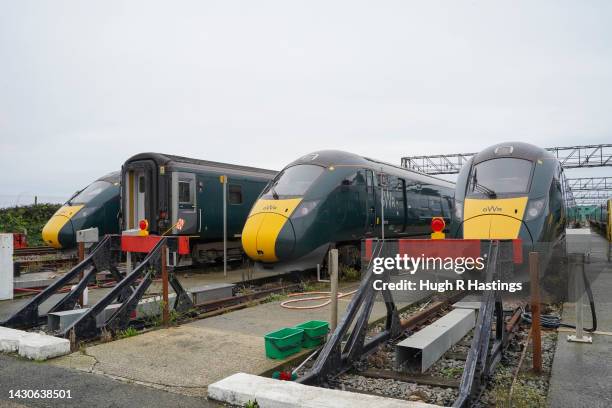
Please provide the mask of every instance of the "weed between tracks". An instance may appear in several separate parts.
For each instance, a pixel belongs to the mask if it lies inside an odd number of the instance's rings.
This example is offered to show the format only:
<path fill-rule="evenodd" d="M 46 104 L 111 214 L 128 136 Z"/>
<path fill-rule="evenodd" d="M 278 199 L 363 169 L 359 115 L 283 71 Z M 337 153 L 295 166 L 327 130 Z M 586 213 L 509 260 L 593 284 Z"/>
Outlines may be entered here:
<path fill-rule="evenodd" d="M 116 338 L 121 339 L 135 336 L 139 333 L 138 332 L 135 328 L 131 327 L 128 327 L 127 329 L 119 331 Z"/>

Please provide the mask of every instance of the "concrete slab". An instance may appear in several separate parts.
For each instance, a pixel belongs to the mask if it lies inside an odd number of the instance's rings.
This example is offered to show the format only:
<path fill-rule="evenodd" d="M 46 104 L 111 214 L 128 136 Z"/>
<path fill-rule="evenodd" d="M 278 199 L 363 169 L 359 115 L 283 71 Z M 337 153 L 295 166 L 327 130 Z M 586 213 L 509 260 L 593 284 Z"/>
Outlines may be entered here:
<path fill-rule="evenodd" d="M 40 360 L 44 360 L 68 354 L 70 353 L 70 342 L 66 339 L 56 337 L 37 333 L 29 333 L 19 339 L 19 355 L 29 359 Z"/>
<path fill-rule="evenodd" d="M 349 392 L 309 386 L 293 382 L 283 381 L 242 373 L 237 373 L 209 386 L 209 398 L 235 405 L 243 406 L 250 401 L 256 401 L 261 408 L 319 408 L 324 407 L 347 408 L 369 408 L 374 407 L 397 408 L 433 408 L 439 406 L 418 402 L 408 401 Z"/>
<path fill-rule="evenodd" d="M 568 253 L 583 253 L 590 252 L 596 243 L 599 236 L 596 234 L 591 232 L 590 228 L 582 228 L 578 229 L 566 229 L 566 244 Z"/>
<path fill-rule="evenodd" d="M 18 351 L 19 342 L 20 338 L 29 333 L 24 331 L 7 328 L 0 326 L 0 352 L 4 352 L 9 353 Z"/>

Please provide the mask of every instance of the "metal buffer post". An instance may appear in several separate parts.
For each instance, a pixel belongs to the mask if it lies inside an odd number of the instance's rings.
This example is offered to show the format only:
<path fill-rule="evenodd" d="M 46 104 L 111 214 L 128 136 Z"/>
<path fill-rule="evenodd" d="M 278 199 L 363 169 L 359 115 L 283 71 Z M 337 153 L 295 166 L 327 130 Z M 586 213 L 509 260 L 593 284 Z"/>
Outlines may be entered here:
<path fill-rule="evenodd" d="M 99 231 L 97 227 L 95 228 L 91 228 L 80 230 L 78 230 L 76 236 L 78 256 L 78 262 L 80 263 L 84 261 L 85 257 L 85 249 L 87 245 L 89 247 L 93 244 L 99 242 Z M 80 306 L 83 307 L 88 303 L 88 291 L 87 287 L 80 293 L 78 302 Z M 82 269 L 79 275 L 79 282 L 83 279 L 85 275 Z"/>
<path fill-rule="evenodd" d="M 375 279 L 381 279 L 385 282 L 389 282 L 389 275 L 388 271 L 381 275 L 373 274 L 373 265 L 370 265 L 367 270 L 358 290 L 353 296 L 341 320 L 321 350 L 311 369 L 305 375 L 298 379 L 299 384 L 320 384 L 326 380 L 328 376 L 344 372 L 352 367 L 353 363 L 359 360 L 364 356 L 374 351 L 378 345 L 388 340 L 397 338 L 401 333 L 401 329 L 398 312 L 391 293 L 388 289 L 382 291 L 383 298 L 387 309 L 387 317 L 384 330 L 371 338 L 366 339 L 368 320 L 374 305 L 374 298 L 378 291 L 374 291 L 372 284 Z M 381 255 L 382 243 L 373 252 L 373 257 Z"/>
<path fill-rule="evenodd" d="M 533 355 L 533 370 L 538 373 L 540 373 L 542 369 L 542 352 L 541 335 L 540 312 L 540 298 L 539 275 L 539 256 L 538 252 L 529 252 L 529 263 L 531 291 L 532 333 Z"/>
<path fill-rule="evenodd" d="M 85 257 L 85 243 L 83 242 L 78 242 L 78 261 L 79 263 L 83 262 L 83 261 Z M 84 300 L 84 290 L 79 296 L 79 303 L 82 307 L 83 306 L 85 305 Z M 79 281 L 81 281 L 84 277 L 84 273 L 82 270 L 79 275 Z"/>
<path fill-rule="evenodd" d="M 459 408 L 467 407 L 480 396 L 484 389 L 488 378 L 492 377 L 496 364 L 501 360 L 504 348 L 508 345 L 509 333 L 504 328 L 503 306 L 500 291 L 484 291 L 471 344 L 466 360 L 459 390 L 459 395 L 452 406 Z M 491 241 L 488 248 L 486 275 L 486 282 L 492 282 L 500 278 L 500 273 L 511 271 L 499 271 L 497 266 L 507 268 L 512 267 L 508 261 L 512 255 L 510 248 L 511 242 L 507 241 Z M 490 336 L 495 322 L 495 337 Z M 492 319 L 495 313 L 496 319 Z"/>
<path fill-rule="evenodd" d="M 385 186 L 383 181 L 385 176 L 381 166 L 380 181 L 380 187 L 381 203 L 380 201 L 381 207 L 381 238 L 384 242 L 385 236 L 385 215 L 384 211 L 385 207 L 384 192 L 384 186 Z"/>
<path fill-rule="evenodd" d="M 168 325 L 169 321 L 169 291 L 168 282 L 167 257 L 168 246 L 164 243 L 161 248 L 161 255 L 160 259 L 161 263 L 162 287 L 162 292 L 163 312 L 162 319 L 164 325 Z"/>
<path fill-rule="evenodd" d="M 330 297 L 331 303 L 330 332 L 333 333 L 337 327 L 338 311 L 338 273 L 339 275 L 338 266 L 338 249 L 330 249 L 329 256 L 329 263 L 331 286 L 331 292 Z"/>
<path fill-rule="evenodd" d="M 576 335 L 568 335 L 567 340 L 571 342 L 588 343 L 592 343 L 592 336 L 584 336 L 584 321 L 583 311 L 584 283 L 583 279 L 584 273 L 585 257 L 585 253 L 573 253 L 569 255 L 569 262 L 570 272 L 573 277 L 575 286 L 575 291 L 574 295 L 575 299 L 576 323 Z"/>
<path fill-rule="evenodd" d="M 220 181 L 222 185 L 223 193 L 222 195 L 223 199 L 223 264 L 224 276 L 227 276 L 227 177 L 228 176 L 224 175 L 220 177 Z"/>

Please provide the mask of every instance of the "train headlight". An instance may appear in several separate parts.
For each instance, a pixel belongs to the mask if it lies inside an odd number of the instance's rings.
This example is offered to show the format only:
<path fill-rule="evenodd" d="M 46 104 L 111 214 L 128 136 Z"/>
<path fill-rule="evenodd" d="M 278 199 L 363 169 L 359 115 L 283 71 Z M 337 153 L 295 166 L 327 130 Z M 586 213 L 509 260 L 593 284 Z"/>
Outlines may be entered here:
<path fill-rule="evenodd" d="M 319 200 L 313 200 L 309 201 L 303 201 L 292 215 L 292 218 L 298 218 L 306 216 L 312 212 L 315 209 L 319 202 Z"/>
<path fill-rule="evenodd" d="M 525 221 L 529 221 L 534 219 L 541 215 L 544 209 L 546 203 L 545 198 L 541 198 L 543 199 L 531 200 L 528 205 L 525 217 Z"/>
<path fill-rule="evenodd" d="M 455 218 L 458 221 L 462 221 L 463 217 L 463 202 L 456 201 L 455 204 L 454 212 Z"/>

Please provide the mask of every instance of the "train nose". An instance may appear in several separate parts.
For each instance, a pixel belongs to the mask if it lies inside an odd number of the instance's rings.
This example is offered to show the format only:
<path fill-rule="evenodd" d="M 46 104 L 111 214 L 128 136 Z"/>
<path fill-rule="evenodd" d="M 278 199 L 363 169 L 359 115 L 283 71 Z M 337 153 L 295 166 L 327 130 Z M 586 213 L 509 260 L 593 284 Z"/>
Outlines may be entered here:
<path fill-rule="evenodd" d="M 295 244 L 295 233 L 291 221 L 286 217 L 282 215 L 274 213 L 257 213 L 248 218 L 242 233 L 242 243 L 246 254 L 252 259 L 256 261 L 267 262 L 276 262 L 281 260 L 285 260 L 292 254 Z"/>
<path fill-rule="evenodd" d="M 518 198 L 490 200 L 467 199 L 464 208 L 465 219 L 463 225 L 463 237 L 466 239 L 515 239 L 519 237 L 520 230 L 523 223 L 523 217 L 527 201 L 527 197 L 518 197 Z"/>
<path fill-rule="evenodd" d="M 49 245 L 56 248 L 64 248 L 72 246 L 75 244 L 75 232 L 71 221 L 72 217 L 84 206 L 81 205 L 77 206 L 63 206 L 50 218 L 43 228 L 42 233 L 42 237 L 44 242 Z"/>

